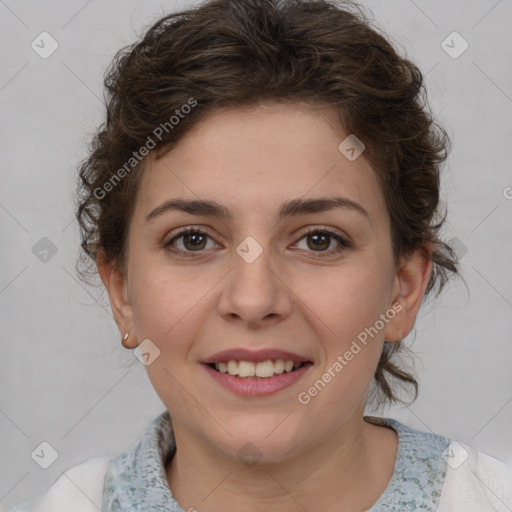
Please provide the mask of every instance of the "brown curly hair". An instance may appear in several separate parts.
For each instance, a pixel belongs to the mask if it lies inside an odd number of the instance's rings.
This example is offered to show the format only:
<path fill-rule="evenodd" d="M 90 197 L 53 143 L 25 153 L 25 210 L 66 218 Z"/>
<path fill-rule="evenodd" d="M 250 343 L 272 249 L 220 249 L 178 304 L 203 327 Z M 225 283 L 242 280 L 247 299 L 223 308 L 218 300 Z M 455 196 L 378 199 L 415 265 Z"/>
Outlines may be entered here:
<path fill-rule="evenodd" d="M 420 247 L 432 262 L 432 272 L 426 292 L 440 291 L 451 273 L 458 274 L 455 252 L 438 237 L 446 216 L 439 212 L 440 166 L 446 159 L 450 142 L 445 130 L 436 123 L 429 108 L 422 74 L 416 65 L 400 55 L 381 31 L 373 26 L 363 8 L 354 2 L 329 0 L 212 0 L 192 9 L 167 15 L 150 27 L 137 42 L 118 51 L 106 75 L 106 119 L 92 141 L 88 157 L 80 164 L 76 213 L 80 228 L 82 253 L 77 264 L 78 275 L 86 282 L 99 251 L 103 252 L 110 263 L 123 272 L 126 268 L 125 254 L 127 234 L 141 174 L 149 153 L 159 158 L 179 142 L 186 133 L 217 107 L 254 105 L 264 101 L 306 102 L 335 109 L 343 126 L 365 143 L 365 156 L 377 172 L 385 197 L 391 221 L 392 245 L 396 263 Z M 418 384 L 414 377 L 393 361 L 395 353 L 404 348 L 402 342 L 385 342 L 373 383 L 382 403 L 402 401 L 394 392 L 390 380 L 413 385 L 417 398 Z"/>

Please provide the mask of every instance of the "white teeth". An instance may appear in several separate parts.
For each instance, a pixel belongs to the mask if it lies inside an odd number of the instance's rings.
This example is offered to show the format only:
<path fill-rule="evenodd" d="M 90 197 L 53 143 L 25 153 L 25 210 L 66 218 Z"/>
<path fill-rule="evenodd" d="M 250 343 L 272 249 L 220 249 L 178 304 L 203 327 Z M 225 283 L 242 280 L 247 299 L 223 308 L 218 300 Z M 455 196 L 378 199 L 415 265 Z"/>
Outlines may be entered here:
<path fill-rule="evenodd" d="M 279 359 L 274 362 L 274 373 L 276 374 L 280 374 L 284 372 L 284 368 L 285 368 L 284 364 L 284 360 L 280 359 Z"/>
<path fill-rule="evenodd" d="M 219 372 L 228 374 L 233 376 L 246 377 L 251 377 L 268 378 L 286 372 L 290 372 L 300 367 L 302 363 L 295 363 L 292 361 L 285 361 L 282 359 L 277 359 L 276 361 L 268 360 L 256 363 L 242 360 L 241 361 L 231 360 L 227 362 L 223 362 L 215 363 L 215 367 Z"/>
<path fill-rule="evenodd" d="M 255 367 L 255 375 L 259 377 L 272 377 L 274 374 L 274 365 L 272 361 L 270 360 L 266 360 L 268 361 L 258 362 Z"/>
<path fill-rule="evenodd" d="M 227 363 L 227 372 L 231 375 L 235 376 L 238 375 L 239 371 L 238 370 L 239 365 L 237 361 L 232 360 Z M 220 368 L 216 368 L 219 370 L 220 372 Z"/>
<path fill-rule="evenodd" d="M 238 365 L 238 375 L 241 377 L 250 377 L 255 376 L 255 371 L 256 365 L 252 362 L 244 361 L 240 361 Z"/>

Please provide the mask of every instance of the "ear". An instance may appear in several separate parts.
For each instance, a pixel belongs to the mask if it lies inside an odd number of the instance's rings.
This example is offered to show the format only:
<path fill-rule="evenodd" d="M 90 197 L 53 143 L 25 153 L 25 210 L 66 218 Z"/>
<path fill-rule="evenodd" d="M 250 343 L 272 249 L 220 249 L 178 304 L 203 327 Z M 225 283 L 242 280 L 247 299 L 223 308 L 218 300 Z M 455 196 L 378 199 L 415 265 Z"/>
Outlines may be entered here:
<path fill-rule="evenodd" d="M 97 257 L 97 267 L 103 283 L 108 293 L 114 318 L 119 329 L 122 337 L 133 329 L 133 310 L 128 295 L 126 277 L 111 262 L 107 261 L 104 251 L 100 250 Z M 137 343 L 136 336 L 132 335 L 122 343 L 127 348 L 137 348 Z"/>
<path fill-rule="evenodd" d="M 417 249 L 407 260 L 401 263 L 394 279 L 393 292 L 393 309 L 397 312 L 387 325 L 384 339 L 388 341 L 399 341 L 407 336 L 411 331 L 414 326 L 428 283 L 432 269 L 432 263 L 430 259 L 433 247 L 430 242 L 422 248 Z"/>

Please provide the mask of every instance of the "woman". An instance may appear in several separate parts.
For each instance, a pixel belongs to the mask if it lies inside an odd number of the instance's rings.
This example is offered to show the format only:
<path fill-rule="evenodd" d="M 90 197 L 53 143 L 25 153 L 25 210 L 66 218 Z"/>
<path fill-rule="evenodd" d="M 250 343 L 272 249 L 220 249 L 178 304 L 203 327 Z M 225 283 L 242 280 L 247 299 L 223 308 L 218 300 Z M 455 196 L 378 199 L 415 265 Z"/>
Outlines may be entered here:
<path fill-rule="evenodd" d="M 354 4 L 323 1 L 215 0 L 192 10 L 163 17 L 134 45 L 118 53 L 105 82 L 109 94 L 107 116 L 80 171 L 78 215 L 85 255 L 96 263 L 125 347 L 135 350 L 167 410 L 150 424 L 141 442 L 115 459 L 93 458 L 67 472 L 41 500 L 16 510 L 100 510 L 275 511 L 508 510 L 512 505 L 512 471 L 505 464 L 460 442 L 412 429 L 393 419 L 364 416 L 365 404 L 397 401 L 399 385 L 410 385 L 417 392 L 417 380 L 394 361 L 402 340 L 412 329 L 424 296 L 439 290 L 457 269 L 454 252 L 440 239 L 439 174 L 449 146 L 446 134 L 433 120 L 426 105 L 422 75 L 415 65 L 399 56 L 384 36 L 378 33 Z"/>

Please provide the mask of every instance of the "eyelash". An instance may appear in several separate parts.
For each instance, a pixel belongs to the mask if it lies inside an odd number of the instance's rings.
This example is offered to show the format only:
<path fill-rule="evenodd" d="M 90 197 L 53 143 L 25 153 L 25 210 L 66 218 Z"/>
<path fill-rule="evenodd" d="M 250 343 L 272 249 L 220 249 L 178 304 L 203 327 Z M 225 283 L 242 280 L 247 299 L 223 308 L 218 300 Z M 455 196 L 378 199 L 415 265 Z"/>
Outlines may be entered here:
<path fill-rule="evenodd" d="M 320 255 L 313 257 L 318 258 L 328 257 L 346 250 L 352 247 L 352 244 L 336 233 L 330 230 L 316 227 L 317 228 L 311 228 L 302 233 L 298 241 L 299 241 L 308 236 L 321 234 L 325 234 L 337 241 L 340 245 L 336 248 L 325 251 L 309 251 Z M 171 252 L 184 257 L 197 257 L 195 253 L 205 252 L 203 251 L 184 251 L 180 249 L 176 249 L 172 244 L 180 238 L 188 234 L 195 234 L 210 237 L 208 233 L 198 228 L 189 227 L 179 232 L 168 241 L 163 244 L 163 247 Z"/>

